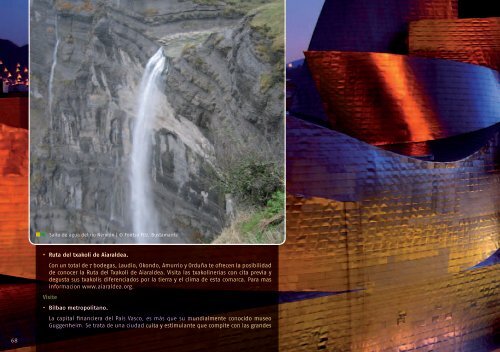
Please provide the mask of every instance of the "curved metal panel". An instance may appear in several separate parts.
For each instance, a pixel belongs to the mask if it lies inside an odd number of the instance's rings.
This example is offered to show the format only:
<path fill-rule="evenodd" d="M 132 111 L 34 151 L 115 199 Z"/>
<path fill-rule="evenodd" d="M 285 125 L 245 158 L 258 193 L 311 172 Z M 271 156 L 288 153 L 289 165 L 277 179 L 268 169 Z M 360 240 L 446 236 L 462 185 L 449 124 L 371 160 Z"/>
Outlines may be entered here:
<path fill-rule="evenodd" d="M 474 270 L 480 268 L 497 265 L 500 264 L 500 249 L 497 249 L 493 254 L 484 260 L 477 264 L 468 270 Z"/>
<path fill-rule="evenodd" d="M 480 65 L 500 70 L 500 18 L 485 18 L 480 19 L 438 20 L 423 20 L 410 23 L 409 40 L 409 50 L 411 55 L 426 57 L 446 59 Z"/>
<path fill-rule="evenodd" d="M 465 159 L 457 162 L 441 163 L 424 161 L 391 153 L 336 132 L 289 116 L 287 120 L 287 191 L 289 195 L 287 210 L 287 246 L 318 245 L 324 241 L 323 245 L 317 248 L 318 255 L 332 256 L 330 267 L 337 267 L 328 286 L 321 288 L 335 291 L 352 289 L 344 278 L 341 263 L 371 260 L 372 264 L 358 264 L 360 268 L 375 265 L 380 260 L 385 264 L 388 257 L 413 255 L 417 258 L 434 258 L 429 260 L 441 260 L 440 265 L 444 273 L 464 270 L 483 260 L 498 247 L 498 205 L 500 201 L 500 186 L 498 152 L 500 133 L 496 133 L 482 149 Z M 357 248 L 355 243 L 363 243 L 363 247 Z M 321 289 L 317 287 L 306 287 L 310 289 Z"/>
<path fill-rule="evenodd" d="M 444 0 L 403 0 L 326 0 L 311 43 L 310 50 L 323 50 L 306 53 L 306 60 L 316 87 L 311 88 L 310 80 L 297 80 L 297 105 L 291 107 L 291 114 L 315 122 L 309 123 L 291 116 L 287 120 L 287 240 L 280 248 L 280 289 L 286 291 L 347 292 L 341 295 L 312 296 L 303 301 L 291 301 L 281 305 L 280 344 L 285 349 L 308 351 L 314 349 L 357 351 L 402 351 L 439 350 L 490 351 L 499 346 L 492 331 L 498 328 L 500 314 L 494 309 L 498 294 L 498 268 L 500 183 L 500 119 L 499 74 L 495 70 L 466 63 L 386 54 L 362 53 L 352 51 L 407 53 L 408 21 L 429 18 L 439 19 L 456 18 L 455 6 L 447 7 Z M 323 123 L 314 94 L 317 86 L 328 123 Z M 478 30 L 479 40 L 485 43 L 487 34 Z M 430 9 L 441 9 L 428 13 L 423 4 Z M 449 45 L 459 47 L 458 39 Z M 408 157 L 390 151 L 419 157 Z M 362 291 L 350 292 L 362 286 Z"/>
<path fill-rule="evenodd" d="M 461 160 L 480 150 L 494 135 L 500 131 L 500 122 L 490 127 L 451 137 L 422 142 L 395 144 L 382 145 L 381 148 L 395 153 L 406 155 L 417 155 L 419 159 L 436 162 L 449 162 Z"/>
<path fill-rule="evenodd" d="M 449 137 L 489 127 L 500 121 L 500 96 L 499 75 L 497 71 L 479 66 L 444 60 L 409 57 L 391 54 L 339 52 L 310 52 L 306 53 L 306 59 L 323 102 L 324 108 L 332 128 L 374 145 L 420 142 Z"/>
<path fill-rule="evenodd" d="M 317 90 L 306 62 L 301 66 L 296 68 L 291 72 L 287 74 L 287 90 L 289 86 L 290 88 L 289 92 L 291 93 L 288 109 L 293 115 L 302 117 L 310 121 L 323 125 L 328 125 L 328 119 L 323 109 L 320 96 Z"/>
<path fill-rule="evenodd" d="M 326 0 L 324 4 L 309 46 L 309 50 L 328 50 L 378 52 L 407 53 L 407 45 L 408 23 L 413 20 L 430 19 L 457 18 L 457 0 L 388 0 L 380 1 L 358 0 Z"/>
<path fill-rule="evenodd" d="M 500 202 L 500 180 L 497 175 L 500 170 L 498 158 L 499 134 L 498 130 L 483 147 L 475 153 L 460 161 L 443 163 L 427 161 L 396 154 L 370 145 L 338 132 L 289 116 L 287 120 L 287 156 L 286 167 L 287 192 L 308 197 L 318 197 L 346 202 L 355 202 L 375 199 L 384 192 L 391 192 L 395 184 L 410 188 L 396 189 L 401 192 L 409 192 L 407 196 L 411 197 L 420 194 L 428 196 L 442 192 L 457 192 L 468 189 L 468 183 L 479 185 L 485 196 L 496 196 L 490 203 Z M 468 175 L 464 179 L 461 175 Z"/>

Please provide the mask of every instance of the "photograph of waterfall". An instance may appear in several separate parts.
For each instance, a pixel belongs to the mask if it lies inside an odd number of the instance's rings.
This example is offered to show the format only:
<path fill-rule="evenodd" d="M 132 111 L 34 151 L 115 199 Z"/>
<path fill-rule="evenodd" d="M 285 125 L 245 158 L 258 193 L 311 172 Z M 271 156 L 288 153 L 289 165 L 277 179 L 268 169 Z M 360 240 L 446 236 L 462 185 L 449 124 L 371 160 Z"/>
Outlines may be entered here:
<path fill-rule="evenodd" d="M 37 244 L 280 244 L 284 242 L 284 62 L 283 1 L 187 0 L 31 0 L 30 113 L 30 242 Z"/>

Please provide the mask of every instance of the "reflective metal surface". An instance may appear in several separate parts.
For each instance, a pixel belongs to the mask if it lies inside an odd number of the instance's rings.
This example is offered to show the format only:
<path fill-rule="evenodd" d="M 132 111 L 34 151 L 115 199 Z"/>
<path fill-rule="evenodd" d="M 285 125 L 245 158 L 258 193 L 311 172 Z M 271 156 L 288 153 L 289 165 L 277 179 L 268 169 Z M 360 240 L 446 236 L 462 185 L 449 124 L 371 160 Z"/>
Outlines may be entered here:
<path fill-rule="evenodd" d="M 309 52 L 305 53 L 307 62 L 323 102 L 324 109 L 333 128 L 351 136 L 375 145 L 411 142 L 419 142 L 448 137 L 488 127 L 500 121 L 500 81 L 498 72 L 488 68 L 446 60 L 428 59 L 381 53 L 359 53 L 328 51 L 324 52 Z"/>
<path fill-rule="evenodd" d="M 482 18 L 477 19 L 435 20 L 423 20 L 410 23 L 409 40 L 409 50 L 411 55 L 426 57 L 447 59 L 476 64 L 500 70 L 500 18 Z"/>
<path fill-rule="evenodd" d="M 310 297 L 281 303 L 280 346 L 282 351 L 362 351 L 491 352 L 500 349 L 499 273 L 500 216 L 500 91 L 496 56 L 498 44 L 498 19 L 456 20 L 456 1 L 365 1 L 326 0 L 313 37 L 302 76 L 292 77 L 294 92 L 287 122 L 287 241 L 280 249 L 280 290 L 311 292 Z M 408 39 L 410 43 L 410 56 L 395 55 L 408 52 Z"/>
<path fill-rule="evenodd" d="M 329 126 L 328 118 L 324 111 L 320 95 L 316 88 L 315 83 L 311 76 L 311 73 L 306 62 L 302 66 L 295 69 L 291 72 L 291 70 L 287 70 L 287 91 L 289 86 L 289 105 L 287 111 L 291 112 L 296 116 L 304 117 L 307 120 Z"/>
<path fill-rule="evenodd" d="M 310 43 L 309 50 L 318 51 L 332 50 L 374 52 L 390 52 L 407 53 L 407 45 L 408 23 L 413 20 L 430 19 L 457 18 L 458 13 L 457 0 L 389 0 L 379 1 L 357 0 L 326 0 L 317 23 Z"/>
<path fill-rule="evenodd" d="M 483 147 L 465 159 L 452 163 L 429 162 L 388 152 L 337 132 L 289 116 L 287 124 L 287 243 L 280 248 L 280 290 L 344 292 L 340 294 L 281 304 L 280 345 L 283 351 L 309 351 L 319 349 L 338 351 L 492 351 L 495 344 L 491 330 L 499 327 L 500 313 L 494 308 L 500 293 L 500 285 L 496 279 L 500 273 L 498 262 L 487 261 L 499 247 L 499 230 L 500 178 L 498 152 L 500 137 L 498 130 Z"/>
<path fill-rule="evenodd" d="M 500 182 L 497 152 L 500 140 L 498 131 L 483 148 L 464 160 L 452 163 L 429 162 L 395 154 L 364 143 L 332 130 L 289 117 L 287 123 L 287 191 L 290 195 L 288 206 L 287 235 L 304 236 L 308 243 L 320 243 L 318 234 L 324 232 L 324 245 L 329 257 L 336 263 L 371 261 L 373 265 L 386 264 L 393 255 L 401 261 L 439 256 L 445 252 L 448 259 L 443 258 L 443 272 L 458 272 L 474 266 L 492 254 L 499 246 L 497 208 L 500 203 Z M 354 287 L 349 287 L 329 281 L 321 282 L 321 287 L 311 286 L 303 287 L 309 290 L 349 290 L 366 286 L 363 282 Z M 346 256 L 346 242 L 354 240 Z M 367 264 L 361 264 L 359 269 L 365 271 Z M 329 247 L 330 241 L 341 245 Z M 425 271 L 422 276 L 433 274 Z"/>
<path fill-rule="evenodd" d="M 494 338 L 499 316 L 494 310 L 498 303 L 498 280 L 499 270 L 491 267 L 454 274 L 448 274 L 430 279 L 419 279 L 418 272 L 434 270 L 432 262 L 411 273 L 394 263 L 392 267 L 379 267 L 382 274 L 385 268 L 387 282 L 396 282 L 402 278 L 408 277 L 412 281 L 398 286 L 386 286 L 377 282 L 373 282 L 368 292 L 362 291 L 283 304 L 279 308 L 283 318 L 280 327 L 280 351 L 359 351 L 363 352 L 384 351 L 486 352 L 496 351 L 498 346 Z"/>

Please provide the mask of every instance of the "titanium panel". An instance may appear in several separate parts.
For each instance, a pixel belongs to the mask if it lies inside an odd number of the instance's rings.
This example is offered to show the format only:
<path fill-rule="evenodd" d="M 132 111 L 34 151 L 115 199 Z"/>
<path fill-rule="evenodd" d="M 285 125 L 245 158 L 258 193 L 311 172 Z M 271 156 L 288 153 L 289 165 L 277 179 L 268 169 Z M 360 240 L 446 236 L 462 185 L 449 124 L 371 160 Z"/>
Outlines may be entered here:
<path fill-rule="evenodd" d="M 498 71 L 500 68 L 500 18 L 476 18 L 472 19 L 442 20 L 423 20 L 410 23 L 409 42 L 410 55 L 425 57 L 446 59 L 480 65 L 492 68 Z"/>
<path fill-rule="evenodd" d="M 483 261 L 498 249 L 500 239 L 498 231 L 499 226 L 500 182 L 497 150 L 500 139 L 498 132 L 478 151 L 462 161 L 444 163 L 424 161 L 385 151 L 342 134 L 289 116 L 287 124 L 287 243 L 282 250 L 283 260 L 280 264 L 281 280 L 293 286 L 286 290 L 341 291 L 366 288 L 366 281 L 361 278 L 369 272 L 371 276 L 381 275 L 379 279 L 389 286 L 391 271 L 408 266 L 408 270 L 424 271 L 421 276 L 436 274 L 441 267 L 440 274 L 457 273 Z M 301 260 L 291 260 L 298 248 L 315 249 L 315 254 Z M 295 275 L 298 279 L 294 285 L 288 275 Z M 373 266 L 387 268 L 370 271 Z M 406 279 L 399 277 L 400 283 Z"/>
<path fill-rule="evenodd" d="M 280 290 L 316 293 L 303 300 L 283 302 L 280 306 L 280 351 L 390 351 L 491 352 L 499 347 L 500 312 L 498 308 L 500 292 L 498 250 L 500 243 L 500 106 L 499 75 L 491 55 L 498 46 L 498 19 L 476 20 L 456 20 L 456 3 L 443 1 L 398 1 L 326 0 L 305 59 L 312 76 L 294 80 L 295 92 L 287 123 L 287 242 L 280 249 Z M 390 53 L 407 53 L 408 22 L 418 20 L 414 25 L 423 27 L 410 45 L 425 58 L 395 55 Z M 318 292 L 339 294 L 320 296 Z"/>
<path fill-rule="evenodd" d="M 385 287 L 373 283 L 373 288 L 368 292 L 357 292 L 296 302 L 287 303 L 280 305 L 280 315 L 283 319 L 279 329 L 280 341 L 280 351 L 306 352 L 315 351 L 371 351 L 464 352 L 494 352 L 498 346 L 493 338 L 500 314 L 495 308 L 498 304 L 499 287 L 498 278 L 500 271 L 497 266 L 443 276 L 438 279 L 420 280 L 417 272 L 412 277 L 416 282 L 395 287 Z M 406 273 L 397 271 L 393 273 L 395 280 Z M 422 270 L 433 270 L 433 268 L 423 268 Z"/>
<path fill-rule="evenodd" d="M 413 142 L 420 142 L 449 137 L 489 127 L 500 122 L 500 82 L 498 72 L 484 67 L 445 60 L 420 58 L 380 53 L 326 52 L 310 51 L 305 53 L 307 62 L 323 102 L 323 106 L 332 128 L 368 143 L 378 145 Z"/>
<path fill-rule="evenodd" d="M 425 19 L 434 19 L 457 18 L 458 14 L 457 0 L 387 0 L 381 1 L 359 0 L 326 0 L 324 4 L 309 46 L 310 51 L 323 51 L 327 50 L 346 51 L 407 53 L 408 22 L 416 20 Z"/>

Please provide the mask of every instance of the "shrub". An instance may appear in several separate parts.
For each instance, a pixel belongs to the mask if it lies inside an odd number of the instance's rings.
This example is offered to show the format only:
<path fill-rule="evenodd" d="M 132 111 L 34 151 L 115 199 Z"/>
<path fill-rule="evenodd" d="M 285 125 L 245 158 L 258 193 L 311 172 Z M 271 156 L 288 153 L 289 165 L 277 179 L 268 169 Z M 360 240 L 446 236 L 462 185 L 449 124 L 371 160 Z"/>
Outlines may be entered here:
<path fill-rule="evenodd" d="M 285 194 L 283 190 L 281 189 L 276 191 L 268 201 L 266 207 L 265 211 L 268 216 L 271 216 L 283 213 L 284 211 L 285 198 Z"/>
<path fill-rule="evenodd" d="M 262 160 L 254 156 L 249 156 L 234 163 L 224 174 L 223 185 L 226 193 L 231 193 L 240 201 L 248 205 L 261 207 L 266 206 L 276 192 L 283 189 L 282 172 L 281 167 L 274 162 L 270 161 Z"/>

